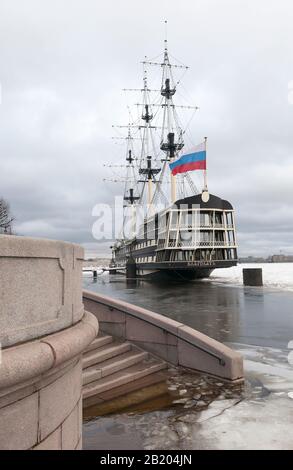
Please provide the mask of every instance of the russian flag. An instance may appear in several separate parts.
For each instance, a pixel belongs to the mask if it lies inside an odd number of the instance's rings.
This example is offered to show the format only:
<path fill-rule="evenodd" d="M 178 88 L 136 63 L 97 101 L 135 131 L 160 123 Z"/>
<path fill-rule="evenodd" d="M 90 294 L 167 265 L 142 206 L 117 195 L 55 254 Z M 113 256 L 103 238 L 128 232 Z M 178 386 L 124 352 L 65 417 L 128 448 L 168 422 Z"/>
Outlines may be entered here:
<path fill-rule="evenodd" d="M 206 170 L 206 146 L 204 141 L 203 143 L 189 150 L 188 153 L 183 154 L 180 158 L 173 162 L 169 164 L 173 176 L 180 173 L 183 173 L 195 170 Z"/>

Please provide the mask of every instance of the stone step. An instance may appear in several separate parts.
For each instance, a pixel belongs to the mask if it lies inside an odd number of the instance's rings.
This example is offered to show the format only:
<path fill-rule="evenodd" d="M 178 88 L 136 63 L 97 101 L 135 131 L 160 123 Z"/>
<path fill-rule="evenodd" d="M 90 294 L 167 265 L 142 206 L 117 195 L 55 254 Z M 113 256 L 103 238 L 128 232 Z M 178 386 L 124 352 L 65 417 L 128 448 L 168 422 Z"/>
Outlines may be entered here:
<path fill-rule="evenodd" d="M 131 350 L 131 344 L 127 342 L 121 343 L 117 342 L 113 342 L 92 351 L 85 353 L 82 360 L 83 370 L 93 365 L 95 365 L 109 359 L 124 353 Z"/>
<path fill-rule="evenodd" d="M 141 391 L 144 389 L 163 382 L 166 383 L 168 377 L 168 373 L 167 369 L 166 369 L 151 374 L 136 380 L 114 388 L 100 393 L 96 396 L 92 396 L 88 398 L 83 400 L 83 404 L 85 408 L 95 405 L 111 401 L 116 400 L 120 397 L 126 397 L 130 392 L 130 394 L 137 391 Z"/>
<path fill-rule="evenodd" d="M 132 348 L 133 349 L 118 356 L 113 357 L 96 365 L 89 367 L 83 371 L 83 384 L 85 385 L 101 378 L 107 376 L 136 364 L 148 358 L 148 354 L 149 353 Z"/>
<path fill-rule="evenodd" d="M 87 348 L 85 352 L 86 353 L 93 350 L 97 349 L 112 342 L 113 342 L 113 337 L 109 335 L 105 335 L 103 336 L 98 336 Z"/>
<path fill-rule="evenodd" d="M 103 378 L 99 379 L 84 386 L 83 391 L 83 398 L 85 399 L 98 394 L 115 388 L 125 384 L 130 383 L 141 378 L 159 371 L 165 369 L 167 366 L 167 364 L 152 357 L 151 357 L 146 360 L 144 360 L 139 363 L 120 371 Z"/>

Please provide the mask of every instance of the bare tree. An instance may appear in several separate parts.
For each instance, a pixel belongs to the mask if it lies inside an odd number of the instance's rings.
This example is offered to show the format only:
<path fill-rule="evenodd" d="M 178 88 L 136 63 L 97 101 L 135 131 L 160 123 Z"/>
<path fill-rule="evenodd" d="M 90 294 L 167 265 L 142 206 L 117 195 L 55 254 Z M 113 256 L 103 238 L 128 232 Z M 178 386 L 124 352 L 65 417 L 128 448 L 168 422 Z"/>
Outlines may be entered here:
<path fill-rule="evenodd" d="M 0 233 L 11 233 L 12 223 L 14 219 L 13 218 L 10 213 L 10 211 L 9 204 L 2 198 L 0 198 Z"/>

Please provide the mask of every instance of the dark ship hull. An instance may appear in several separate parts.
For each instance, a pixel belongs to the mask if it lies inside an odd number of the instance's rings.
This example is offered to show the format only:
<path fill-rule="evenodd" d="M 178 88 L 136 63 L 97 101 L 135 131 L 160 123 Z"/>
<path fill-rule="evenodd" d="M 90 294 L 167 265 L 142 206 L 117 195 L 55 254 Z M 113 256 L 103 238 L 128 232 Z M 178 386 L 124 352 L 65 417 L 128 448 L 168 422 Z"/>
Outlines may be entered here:
<path fill-rule="evenodd" d="M 214 268 L 205 268 L 201 267 L 189 268 L 185 266 L 181 267 L 171 264 L 167 267 L 161 267 L 155 263 L 153 267 L 141 265 L 137 265 L 137 272 L 141 274 L 136 274 L 136 278 L 143 278 L 147 280 L 158 281 L 167 281 L 171 280 L 178 281 L 191 281 L 197 279 L 201 279 L 209 277 L 212 272 Z"/>

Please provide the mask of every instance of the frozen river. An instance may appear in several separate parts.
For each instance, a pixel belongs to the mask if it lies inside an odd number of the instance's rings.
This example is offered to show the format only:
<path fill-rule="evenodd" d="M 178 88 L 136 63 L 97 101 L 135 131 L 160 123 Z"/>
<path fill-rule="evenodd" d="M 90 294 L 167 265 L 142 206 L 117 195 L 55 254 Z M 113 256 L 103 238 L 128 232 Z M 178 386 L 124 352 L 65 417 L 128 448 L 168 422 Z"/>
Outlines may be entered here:
<path fill-rule="evenodd" d="M 289 354 L 293 347 L 293 264 L 250 264 L 224 270 L 216 270 L 208 280 L 174 284 L 156 284 L 140 281 L 136 284 L 127 284 L 123 277 L 101 274 L 95 282 L 91 277 L 84 276 L 84 288 L 134 303 L 185 323 L 206 334 L 227 344 L 241 352 L 244 358 L 246 382 L 244 390 L 232 393 L 224 388 L 212 402 L 207 401 L 206 408 L 199 410 L 190 400 L 183 404 L 145 412 L 125 413 L 92 419 L 84 425 L 84 443 L 86 448 L 104 448 L 104 442 L 111 442 L 112 449 L 130 449 L 134 448 L 155 449 L 293 449 L 293 356 L 291 362 Z M 242 267 L 263 267 L 264 288 L 242 287 Z M 206 400 L 210 390 L 208 386 L 202 393 L 202 400 Z M 188 388 L 182 378 L 178 387 Z"/>

